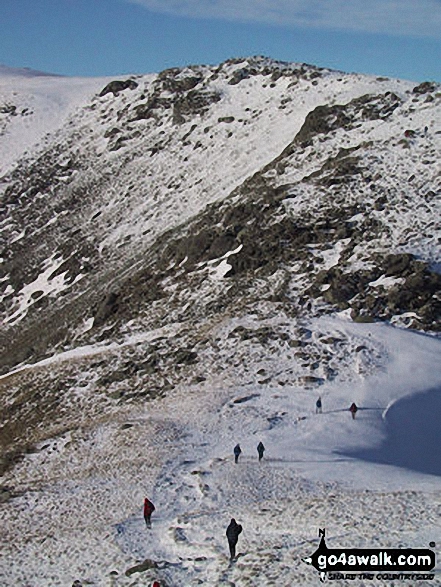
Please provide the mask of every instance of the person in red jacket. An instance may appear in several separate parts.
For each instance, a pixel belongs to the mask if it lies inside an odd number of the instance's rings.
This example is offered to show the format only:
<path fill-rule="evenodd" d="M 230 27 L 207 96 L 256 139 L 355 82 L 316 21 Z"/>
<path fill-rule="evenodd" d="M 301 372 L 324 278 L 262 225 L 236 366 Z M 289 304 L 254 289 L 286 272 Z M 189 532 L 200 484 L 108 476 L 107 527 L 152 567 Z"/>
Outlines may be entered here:
<path fill-rule="evenodd" d="M 146 524 L 148 528 L 151 528 L 151 516 L 154 511 L 155 511 L 155 507 L 153 503 L 146 498 L 145 497 L 144 504 L 144 517 Z"/>

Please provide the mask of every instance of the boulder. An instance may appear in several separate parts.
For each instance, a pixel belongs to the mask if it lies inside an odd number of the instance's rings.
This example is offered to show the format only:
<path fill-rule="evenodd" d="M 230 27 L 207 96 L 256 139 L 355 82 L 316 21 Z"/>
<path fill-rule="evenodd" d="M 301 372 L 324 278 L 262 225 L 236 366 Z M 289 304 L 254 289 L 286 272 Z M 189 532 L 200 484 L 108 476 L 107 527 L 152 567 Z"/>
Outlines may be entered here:
<path fill-rule="evenodd" d="M 115 96 L 120 92 L 126 89 L 130 89 L 132 90 L 138 87 L 138 84 L 132 79 L 122 81 L 120 80 L 115 80 L 106 85 L 99 95 L 101 97 L 105 96 L 106 94 L 111 93 Z"/>
<path fill-rule="evenodd" d="M 94 319 L 93 326 L 95 327 L 103 325 L 107 320 L 108 318 L 116 313 L 118 309 L 119 294 L 115 292 L 110 292 L 104 299 L 98 307 Z"/>
<path fill-rule="evenodd" d="M 414 94 L 419 94 L 419 95 L 428 93 L 436 91 L 436 90 L 438 86 L 435 82 L 426 81 L 413 88 L 413 90 L 412 90 Z"/>

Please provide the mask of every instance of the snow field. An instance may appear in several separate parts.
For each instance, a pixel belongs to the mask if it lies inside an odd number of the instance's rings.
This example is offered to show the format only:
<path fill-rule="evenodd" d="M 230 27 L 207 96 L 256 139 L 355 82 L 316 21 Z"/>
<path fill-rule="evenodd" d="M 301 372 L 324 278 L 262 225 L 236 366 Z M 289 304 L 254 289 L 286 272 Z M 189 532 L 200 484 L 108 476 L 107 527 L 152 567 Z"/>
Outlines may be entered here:
<path fill-rule="evenodd" d="M 72 114 L 108 83 L 111 79 L 105 78 L 67 78 L 55 76 L 25 76 L 18 74 L 9 75 L 2 72 L 0 76 L 0 104 L 10 104 L 16 107 L 17 114 L 7 119 L 0 114 L 0 136 L 5 135 L 6 139 L 0 142 L 0 177 L 12 168 L 17 159 L 25 154 L 29 150 L 41 144 L 47 134 L 54 132 L 62 126 Z"/>
<path fill-rule="evenodd" d="M 329 547 L 358 547 L 402 546 L 427 547 L 427 539 L 441 545 L 441 498 L 439 477 L 349 456 L 349 450 L 380 446 L 388 433 L 382 414 L 388 405 L 404 396 L 441 386 L 440 340 L 375 324 L 359 326 L 341 319 L 323 319 L 310 326 L 313 340 L 329 335 L 350 337 L 354 345 L 367 338 L 386 358 L 371 374 L 341 383 L 332 382 L 313 389 L 232 384 L 234 372 L 227 373 L 228 387 L 212 380 L 205 390 L 182 389 L 166 402 L 158 399 L 135 411 L 131 408 L 99 425 L 52 440 L 45 449 L 30 455 L 9 473 L 5 483 L 21 489 L 20 495 L 1 505 L 7 531 L 0 573 L 4 586 L 19 584 L 50 587 L 78 579 L 99 586 L 148 585 L 155 577 L 172 586 L 317 584 L 318 576 L 300 560 L 316 550 L 318 528 L 326 527 Z M 230 565 L 224 529 L 232 516 L 245 527 L 238 544 L 238 561 Z M 157 508 L 152 517 L 152 530 L 146 529 L 142 515 L 143 496 L 150 496 Z M 157 568 L 127 576 L 126 572 L 149 558 L 157 563 Z M 258 463 L 256 446 L 261 439 L 267 448 L 263 462 Z M 232 448 L 239 441 L 244 452 L 235 466 Z M 353 421 L 347 409 L 354 399 L 361 408 Z M 323 397 L 323 414 L 314 414 L 317 393 Z"/>
<path fill-rule="evenodd" d="M 435 541 L 438 557 L 441 541 L 440 469 L 428 471 L 426 461 L 441 462 L 436 433 L 441 391 L 440 339 L 377 324 L 355 325 L 345 315 L 305 323 L 301 337 L 297 324 L 281 324 L 270 304 L 260 303 L 243 320 L 222 315 L 213 335 L 219 341 L 200 353 L 208 377 L 202 385 L 179 386 L 168 397 L 122 407 L 94 396 L 88 384 L 95 376 L 83 359 L 95 356 L 112 362 L 122 350 L 160 336 L 170 337 L 194 325 L 185 323 L 189 300 L 180 308 L 180 322 L 154 332 L 143 329 L 143 319 L 125 325 L 125 340 L 66 349 L 34 365 L 23 365 L 14 372 L 14 378 L 37 372 L 51 385 L 55 369 L 84 369 L 84 377 L 62 407 L 68 413 L 76 401 L 83 408 L 76 422 L 35 447 L 4 476 L 1 507 L 2 522 L 0 586 L 56 587 L 77 581 L 98 587 L 148 586 L 156 577 L 169 587 L 213 586 L 318 585 L 318 575 L 301 561 L 316 549 L 318 529 L 326 527 L 329 547 L 425 547 Z M 25 116 L 1 115 L 0 130 L 5 139 L 0 155 L 6 173 L 29 148 L 40 154 L 49 143 L 43 135 L 52 130 L 68 154 L 81 151 L 95 177 L 93 213 L 84 219 L 99 247 L 100 264 L 124 257 L 131 270 L 156 237 L 224 197 L 277 156 L 293 140 L 309 112 L 320 104 L 343 104 L 368 92 L 378 94 L 383 82 L 363 76 L 325 73 L 318 93 L 303 79 L 294 84 L 282 76 L 272 88 L 267 76 L 255 75 L 233 87 L 224 79 L 211 84 L 223 97 L 207 113 L 175 126 L 169 111 L 160 121 L 124 119 L 126 111 L 151 88 L 156 76 L 139 76 L 137 90 L 91 99 L 109 80 L 25 79 L 0 83 L 0 101 L 14 103 Z M 335 197 L 347 204 L 373 200 L 384 190 L 391 201 L 385 212 L 371 212 L 388 223 L 390 233 L 378 243 L 362 243 L 349 260 L 353 268 L 362 266 L 370 250 L 404 250 L 438 264 L 439 226 L 424 198 L 439 189 L 434 170 L 441 141 L 437 125 L 439 100 L 415 110 L 411 82 L 386 80 L 383 91 L 393 91 L 406 100 L 390 120 L 366 122 L 361 131 L 337 131 L 331 141 L 319 136 L 318 144 L 296 152 L 283 172 L 273 169 L 266 175 L 277 186 L 293 183 L 296 197 L 284 201 L 289 215 L 313 214 Z M 367 147 L 360 164 L 377 170 L 373 183 L 378 191 L 371 196 L 366 186 L 344 192 L 338 187 L 328 191 L 298 182 L 319 169 L 342 149 L 354 148 L 366 141 L 375 142 L 371 152 Z M 10 322 L 22 319 L 38 293 L 55 296 L 67 286 L 63 274 L 53 279 L 60 257 L 46 256 L 38 279 L 18 290 Z M 276 327 L 300 345 L 297 350 L 270 340 L 261 345 L 232 336 L 237 325 L 249 328 Z M 197 294 L 221 291 L 230 253 L 197 269 L 208 277 Z M 322 256 L 325 269 L 334 266 L 352 244 L 344 238 L 331 248 L 310 246 L 311 256 Z M 243 525 L 236 563 L 229 564 L 225 530 L 231 516 Z M 148 531 L 141 516 L 144 495 L 156 503 L 152 529 Z M 105 133 L 117 127 L 127 137 L 121 148 L 111 152 Z M 1 229 L 12 242 L 26 240 L 26 233 L 6 220 Z M 264 460 L 258 464 L 256 446 L 261 439 L 267 448 Z M 235 466 L 232 448 L 239 441 L 244 452 Z M 408 127 L 417 134 L 396 151 Z M 355 421 L 347 410 L 353 400 L 361 407 Z M 134 572 L 146 559 L 156 562 L 154 569 Z M 389 287 L 392 281 L 381 276 L 371 287 Z M 314 414 L 317 395 L 323 398 L 323 414 Z M 83 177 L 73 175 L 72 190 L 80 188 Z M 393 177 L 398 188 L 395 192 L 386 178 Z M 416 177 L 410 181 L 408 168 L 417 169 Z M 364 212 L 349 219 L 361 224 Z M 88 314 L 80 328 L 92 326 Z M 411 445 L 405 463 L 402 448 Z M 12 293 L 5 277 L 5 294 Z"/>

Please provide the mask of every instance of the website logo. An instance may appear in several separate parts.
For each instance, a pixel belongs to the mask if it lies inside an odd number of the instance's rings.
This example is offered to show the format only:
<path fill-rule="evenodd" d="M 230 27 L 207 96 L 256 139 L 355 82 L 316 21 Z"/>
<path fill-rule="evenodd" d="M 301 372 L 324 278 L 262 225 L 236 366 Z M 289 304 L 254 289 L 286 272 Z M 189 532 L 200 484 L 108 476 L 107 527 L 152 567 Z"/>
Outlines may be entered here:
<path fill-rule="evenodd" d="M 319 535 L 321 539 L 318 549 L 309 557 L 303 559 L 303 562 L 313 566 L 320 574 L 321 582 L 327 578 L 332 579 L 354 578 L 353 574 L 363 574 L 363 579 L 372 579 L 376 578 L 389 580 L 404 579 L 420 580 L 425 579 L 432 579 L 435 575 L 428 573 L 435 567 L 436 561 L 435 553 L 431 549 L 397 548 L 364 549 L 352 548 L 331 549 L 327 547 L 325 540 L 325 529 L 319 529 Z M 347 572 L 352 575 L 346 577 Z M 432 542 L 429 546 L 435 546 Z"/>

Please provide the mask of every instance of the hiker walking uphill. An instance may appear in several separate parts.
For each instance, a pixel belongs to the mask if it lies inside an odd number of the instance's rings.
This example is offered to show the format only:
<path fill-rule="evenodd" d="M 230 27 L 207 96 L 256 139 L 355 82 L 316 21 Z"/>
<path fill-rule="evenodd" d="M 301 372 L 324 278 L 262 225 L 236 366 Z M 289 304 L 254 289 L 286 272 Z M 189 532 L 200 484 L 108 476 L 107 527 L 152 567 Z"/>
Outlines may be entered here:
<path fill-rule="evenodd" d="M 258 446 L 257 444 L 257 449 L 259 457 L 259 461 L 261 461 L 263 457 L 265 449 L 265 448 L 262 442 L 259 442 Z"/>
<path fill-rule="evenodd" d="M 316 414 L 321 413 L 322 413 L 322 402 L 321 397 L 319 397 L 316 402 Z"/>
<path fill-rule="evenodd" d="M 153 503 L 146 498 L 145 497 L 144 504 L 144 517 L 146 524 L 148 528 L 151 528 L 151 516 L 154 511 L 155 511 L 155 507 Z"/>
<path fill-rule="evenodd" d="M 352 419 L 355 419 L 356 413 L 358 411 L 358 407 L 357 406 L 354 401 L 354 403 L 352 403 L 349 409 L 352 415 Z"/>
<path fill-rule="evenodd" d="M 230 556 L 231 560 L 235 558 L 236 554 L 235 551 L 238 540 L 238 536 L 242 531 L 242 526 L 236 522 L 235 518 L 232 518 L 226 530 L 226 534 L 228 541 L 230 552 Z"/>
<path fill-rule="evenodd" d="M 241 453 L 242 452 L 239 444 L 237 444 L 234 448 L 233 452 L 234 452 L 235 463 L 238 463 L 238 460 Z"/>

